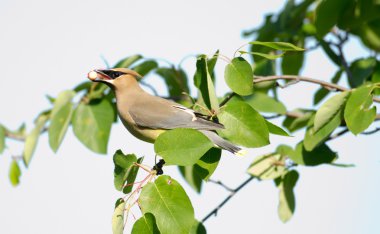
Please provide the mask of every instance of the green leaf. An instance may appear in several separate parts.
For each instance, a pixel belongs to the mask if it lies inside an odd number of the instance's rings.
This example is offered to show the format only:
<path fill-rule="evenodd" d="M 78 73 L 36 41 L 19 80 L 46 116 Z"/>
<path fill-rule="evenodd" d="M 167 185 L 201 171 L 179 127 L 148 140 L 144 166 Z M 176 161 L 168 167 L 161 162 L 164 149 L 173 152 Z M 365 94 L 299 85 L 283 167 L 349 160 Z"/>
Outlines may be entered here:
<path fill-rule="evenodd" d="M 244 54 L 250 54 L 255 55 L 271 60 L 273 60 L 283 57 L 283 55 L 286 53 L 276 54 L 268 54 L 257 52 L 251 52 L 243 51 L 239 51 L 239 53 Z"/>
<path fill-rule="evenodd" d="M 180 172 L 183 177 L 194 190 L 199 193 L 201 192 L 202 184 L 202 178 L 196 173 L 195 169 L 195 165 L 190 165 L 192 166 L 179 166 L 179 168 Z"/>
<path fill-rule="evenodd" d="M 281 178 L 281 181 L 278 186 L 280 191 L 279 195 L 279 199 L 278 214 L 282 222 L 286 222 L 290 220 L 291 216 L 292 217 L 295 210 L 295 197 L 294 192 L 293 190 L 298 180 L 299 176 L 298 172 L 293 170 L 288 172 Z"/>
<path fill-rule="evenodd" d="M 220 135 L 225 137 L 237 144 L 248 147 L 260 147 L 269 144 L 269 131 L 264 118 L 255 110 L 250 106 L 244 102 L 235 102 L 231 103 L 228 103 L 218 116 L 220 122 L 224 124 L 225 129 L 217 131 Z"/>
<path fill-rule="evenodd" d="M 147 60 L 133 67 L 132 69 L 136 72 L 142 76 L 144 76 L 150 72 L 158 67 L 158 63 L 156 61 L 152 60 Z"/>
<path fill-rule="evenodd" d="M 240 57 L 235 57 L 225 68 L 225 72 L 224 74 L 225 80 L 227 84 L 231 89 L 231 90 L 240 95 L 244 96 L 252 94 L 253 90 L 253 72 L 251 66 L 244 58 Z"/>
<path fill-rule="evenodd" d="M 285 157 L 283 157 L 279 154 L 273 153 L 274 154 L 264 155 L 257 157 L 249 167 L 247 171 L 250 175 L 257 177 L 264 180 L 269 179 L 274 179 L 280 176 L 286 171 L 285 164 Z"/>
<path fill-rule="evenodd" d="M 197 162 L 194 166 L 195 171 L 202 179 L 207 181 L 212 175 L 216 169 L 219 163 L 221 157 L 222 151 L 221 149 L 217 148 L 212 148 L 206 152 Z"/>
<path fill-rule="evenodd" d="M 371 81 L 373 82 L 371 83 L 380 83 L 380 62 L 378 62 L 374 71 L 372 75 Z M 373 93 L 375 94 L 373 95 L 380 95 L 380 89 L 375 89 Z"/>
<path fill-rule="evenodd" d="M 288 51 L 304 51 L 304 49 L 296 46 L 290 43 L 286 42 L 267 42 L 257 41 L 253 41 L 248 43 L 254 45 L 259 45 L 263 46 L 277 50 Z"/>
<path fill-rule="evenodd" d="M 272 113 L 285 114 L 286 112 L 286 107 L 280 102 L 269 96 L 265 93 L 259 92 L 254 92 L 252 95 L 245 98 L 245 101 L 256 110 L 261 112 Z"/>
<path fill-rule="evenodd" d="M 199 159 L 195 165 L 189 166 L 180 166 L 179 168 L 182 175 L 192 188 L 199 193 L 200 193 L 202 186 L 202 179 L 207 181 L 215 171 L 217 167 L 221 157 L 222 150 L 218 148 L 211 148 Z"/>
<path fill-rule="evenodd" d="M 194 76 L 194 85 L 199 89 L 201 97 L 208 108 L 208 109 L 213 110 L 217 112 L 219 111 L 219 103 L 215 92 L 215 88 L 210 74 L 209 72 L 208 63 L 207 57 L 204 55 L 200 55 L 202 56 L 199 56 L 196 63 L 196 68 L 197 66 L 196 72 Z"/>
<path fill-rule="evenodd" d="M 138 55 L 133 55 L 125 58 L 119 61 L 114 67 L 115 68 L 128 68 L 134 63 L 143 58 L 142 56 L 137 54 Z"/>
<path fill-rule="evenodd" d="M 301 143 L 297 144 L 296 149 L 293 153 L 288 152 L 287 156 L 291 159 L 296 163 L 300 165 L 311 166 L 315 166 L 326 163 L 331 163 L 335 160 L 337 159 L 337 154 L 334 152 L 325 144 L 320 145 L 312 150 L 313 151 L 307 151 L 304 147 L 303 142 L 299 142 Z"/>
<path fill-rule="evenodd" d="M 283 122 L 283 126 L 287 128 L 290 132 L 294 132 L 297 130 L 304 128 L 308 123 L 310 119 L 314 114 L 313 112 L 306 112 L 301 110 L 297 110 L 293 112 L 299 113 L 302 115 L 299 117 L 291 117 L 287 116 Z"/>
<path fill-rule="evenodd" d="M 90 81 L 87 81 L 83 82 L 74 87 L 73 91 L 77 93 L 83 90 L 90 90 L 91 87 L 94 83 Z M 47 96 L 47 97 L 51 103 L 54 103 L 55 99 L 49 96 Z"/>
<path fill-rule="evenodd" d="M 338 66 L 341 66 L 341 61 L 340 57 L 336 54 L 329 43 L 323 40 L 320 40 L 318 41 L 322 48 L 326 54 L 330 59 L 333 62 Z"/>
<path fill-rule="evenodd" d="M 53 151 L 56 153 L 64 137 L 70 123 L 73 111 L 73 105 L 71 102 L 72 98 L 76 95 L 74 91 L 68 90 L 69 91 L 64 91 L 59 94 L 55 101 L 54 106 L 51 113 L 51 118 L 48 132 L 49 138 L 49 144 Z"/>
<path fill-rule="evenodd" d="M 5 146 L 5 129 L 0 123 L 0 154 L 2 154 L 4 150 Z"/>
<path fill-rule="evenodd" d="M 308 127 L 305 135 L 304 142 L 304 146 L 307 151 L 310 151 L 325 141 L 336 128 L 339 127 L 342 122 L 343 118 L 343 109 L 341 109 L 335 114 L 333 118 L 317 131 L 314 130 L 314 126 L 312 125 Z"/>
<path fill-rule="evenodd" d="M 350 87 L 355 88 L 363 84 L 370 77 L 374 70 L 376 65 L 376 59 L 374 58 L 369 58 L 365 59 L 359 59 L 353 62 L 350 66 L 350 68 L 352 75 L 348 80 L 349 81 Z"/>
<path fill-rule="evenodd" d="M 125 207 L 125 203 L 124 199 L 121 198 L 116 201 L 114 213 L 112 219 L 112 226 L 113 234 L 123 234 L 124 226 L 124 217 Z"/>
<path fill-rule="evenodd" d="M 298 75 L 303 65 L 304 59 L 304 53 L 294 52 L 290 52 L 292 53 L 287 53 L 283 58 L 281 62 L 281 67 L 283 75 L 284 74 Z"/>
<path fill-rule="evenodd" d="M 186 193 L 180 184 L 175 180 L 167 176 L 160 176 L 153 182 L 149 183 L 143 187 L 138 201 L 140 205 L 142 214 L 151 213 L 155 216 L 158 227 L 162 234 L 188 234 L 194 224 L 194 211 L 191 203 Z"/>
<path fill-rule="evenodd" d="M 319 109 L 316 113 L 314 120 L 314 131 L 317 132 L 331 121 L 337 115 L 343 110 L 348 97 L 349 97 L 350 93 L 350 92 L 346 91 L 335 95 L 326 101 Z"/>
<path fill-rule="evenodd" d="M 269 60 L 264 59 L 259 61 L 254 64 L 254 72 L 253 70 L 254 75 L 259 76 L 267 76 L 274 75 L 275 73 L 276 68 L 275 65 L 275 61 Z M 273 81 L 267 81 L 269 82 L 258 83 L 260 84 L 255 84 L 254 87 L 260 86 L 264 84 L 269 84 L 266 86 L 270 86 L 272 88 L 275 82 Z"/>
<path fill-rule="evenodd" d="M 13 186 L 17 186 L 20 182 L 21 171 L 19 166 L 16 160 L 12 160 L 10 167 L 9 173 L 9 177 L 10 181 Z"/>
<path fill-rule="evenodd" d="M 134 223 L 133 228 L 131 233 L 134 234 L 160 234 L 160 232 L 158 229 L 154 215 L 150 213 L 146 213 Z"/>
<path fill-rule="evenodd" d="M 372 92 L 375 86 L 367 85 L 353 90 L 352 93 L 348 99 L 344 112 L 344 118 L 346 122 L 347 126 L 350 131 L 356 135 L 360 133 L 369 127 L 376 117 L 376 106 L 370 107 L 372 103 Z"/>
<path fill-rule="evenodd" d="M 156 154 L 160 155 L 164 159 L 167 164 L 172 165 L 177 165 L 186 166 L 195 164 L 208 150 L 214 146 L 212 142 L 204 135 L 200 132 L 196 130 L 192 129 L 183 129 L 179 128 L 171 130 L 165 132 L 160 135 L 155 142 L 154 147 Z"/>
<path fill-rule="evenodd" d="M 140 164 L 142 162 L 143 158 L 136 159 L 138 158 L 133 154 L 129 154 L 125 155 L 121 150 L 117 150 L 114 154 L 113 159 L 115 165 L 114 172 L 114 183 L 115 187 L 118 191 L 122 191 L 126 194 L 131 192 L 139 169 L 139 167 L 134 165 L 134 163 L 138 163 Z M 124 186 L 127 185 L 129 186 Z"/>
<path fill-rule="evenodd" d="M 266 120 L 266 122 L 269 132 L 272 134 L 283 136 L 289 136 L 289 134 L 284 130 L 280 127 L 274 124 L 269 121 Z"/>
<path fill-rule="evenodd" d="M 189 88 L 188 86 L 186 73 L 181 69 L 177 70 L 173 67 L 171 68 L 160 68 L 156 69 L 156 73 L 163 78 L 165 82 L 168 89 L 169 95 L 173 97 L 177 97 L 181 96 L 183 92 L 189 93 Z"/>
<path fill-rule="evenodd" d="M 317 35 L 322 38 L 326 34 L 330 31 L 332 27 L 336 24 L 339 16 L 341 12 L 347 4 L 350 1 L 344 0 L 323 0 L 321 1 L 320 1 L 316 9 L 315 14 L 315 24 L 317 31 Z"/>
<path fill-rule="evenodd" d="M 93 102 L 89 104 L 80 103 L 76 109 L 73 115 L 72 124 L 74 133 L 79 140 L 87 147 L 94 152 L 103 154 L 107 153 L 107 148 L 109 136 L 114 117 L 114 111 L 109 101 L 104 99 L 99 102 Z"/>
<path fill-rule="evenodd" d="M 36 120 L 34 129 L 28 134 L 25 140 L 25 143 L 23 155 L 23 159 L 26 167 L 28 166 L 35 151 L 38 141 L 40 135 L 42 130 L 44 127 L 49 117 L 43 114 L 42 114 Z"/>
<path fill-rule="evenodd" d="M 197 221 L 196 221 L 192 227 L 191 231 L 190 229 L 190 234 L 207 234 L 206 228 L 204 226 L 201 222 Z"/>

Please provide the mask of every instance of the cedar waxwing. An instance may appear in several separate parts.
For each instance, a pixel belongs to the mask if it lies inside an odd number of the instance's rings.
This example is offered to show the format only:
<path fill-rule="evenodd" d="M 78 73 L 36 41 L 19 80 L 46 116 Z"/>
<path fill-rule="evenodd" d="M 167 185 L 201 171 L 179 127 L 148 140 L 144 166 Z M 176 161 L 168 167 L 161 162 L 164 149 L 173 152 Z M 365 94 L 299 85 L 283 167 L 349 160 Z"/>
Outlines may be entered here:
<path fill-rule="evenodd" d="M 153 143 L 161 133 L 167 130 L 178 128 L 186 128 L 197 129 L 212 141 L 217 146 L 238 155 L 245 153 L 240 148 L 222 138 L 215 133 L 216 130 L 225 128 L 222 124 L 213 122 L 209 120 L 203 115 L 176 103 L 162 98 L 151 95 L 143 90 L 139 85 L 137 79 L 142 77 L 137 72 L 124 68 L 114 68 L 116 69 L 94 70 L 88 73 L 88 77 L 91 81 L 104 83 L 110 87 L 114 92 L 116 97 L 116 103 L 119 117 L 124 125 L 129 131 L 133 135 L 139 139 L 148 142 Z"/>

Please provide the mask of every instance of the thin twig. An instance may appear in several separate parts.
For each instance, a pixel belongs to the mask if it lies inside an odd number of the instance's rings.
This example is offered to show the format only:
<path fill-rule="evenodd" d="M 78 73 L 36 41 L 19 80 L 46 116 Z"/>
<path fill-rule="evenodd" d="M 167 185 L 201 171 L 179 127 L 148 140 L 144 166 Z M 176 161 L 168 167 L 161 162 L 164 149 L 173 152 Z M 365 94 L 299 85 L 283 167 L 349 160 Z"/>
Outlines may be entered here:
<path fill-rule="evenodd" d="M 276 75 L 272 76 L 255 76 L 253 80 L 254 85 L 255 84 L 268 81 L 281 80 L 289 80 L 302 81 L 321 85 L 323 87 L 329 89 L 341 91 L 347 91 L 351 90 L 347 88 L 336 84 L 320 80 L 302 76 L 290 75 Z M 373 101 L 376 102 L 380 102 L 380 98 L 373 97 Z"/>
<path fill-rule="evenodd" d="M 350 131 L 348 130 L 350 129 L 346 128 L 341 131 L 333 135 L 332 135 L 328 138 L 327 138 L 325 142 L 335 139 L 343 135 L 348 132 Z"/>
<path fill-rule="evenodd" d="M 250 182 L 257 177 L 250 177 L 246 180 L 240 185 L 235 189 L 232 191 L 231 191 L 230 195 L 225 198 L 220 204 L 207 215 L 202 220 L 202 222 L 204 222 L 214 215 L 217 215 L 218 211 L 240 190 L 244 187 Z"/>
<path fill-rule="evenodd" d="M 221 107 L 225 105 L 229 100 L 230 102 L 230 99 L 234 97 L 236 94 L 237 93 L 233 92 L 229 94 L 219 105 L 219 107 Z"/>
<path fill-rule="evenodd" d="M 370 135 L 375 133 L 379 131 L 380 131 L 380 128 L 374 128 L 376 129 L 369 131 L 360 133 L 366 135 Z"/>
<path fill-rule="evenodd" d="M 209 178 L 208 182 L 211 182 L 215 184 L 219 185 L 225 189 L 230 192 L 234 192 L 234 189 L 232 189 L 226 185 L 222 182 L 221 181 L 217 181 L 210 179 Z"/>

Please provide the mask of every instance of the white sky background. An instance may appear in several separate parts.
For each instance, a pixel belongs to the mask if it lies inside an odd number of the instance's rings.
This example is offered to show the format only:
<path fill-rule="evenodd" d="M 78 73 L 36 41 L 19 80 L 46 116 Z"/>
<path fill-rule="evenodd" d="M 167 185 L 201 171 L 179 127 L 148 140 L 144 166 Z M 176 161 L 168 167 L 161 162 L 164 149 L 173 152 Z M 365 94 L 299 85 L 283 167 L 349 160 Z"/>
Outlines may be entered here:
<path fill-rule="evenodd" d="M 33 118 L 41 111 L 49 107 L 45 94 L 56 95 L 64 89 L 69 89 L 86 79 L 86 73 L 91 69 L 105 66 L 100 56 L 103 55 L 112 65 L 125 56 L 140 53 L 148 57 L 161 58 L 177 63 L 186 55 L 200 53 L 211 54 L 219 48 L 223 54 L 231 57 L 234 51 L 249 40 L 241 38 L 242 30 L 260 26 L 264 13 L 277 12 L 285 2 L 280 0 L 252 1 L 173 1 L 164 0 L 154 1 L 19 1 L 1 0 L 0 5 L 0 62 L 1 66 L 0 87 L 0 123 L 14 130 L 25 120 L 30 130 Z M 111 233 L 111 218 L 115 200 L 122 195 L 113 188 L 113 164 L 111 156 L 115 150 L 120 148 L 126 153 L 146 155 L 148 166 L 153 164 L 153 146 L 135 139 L 118 123 L 112 127 L 108 156 L 96 155 L 85 148 L 74 136 L 70 128 L 58 153 L 54 154 L 49 148 L 47 136 L 43 135 L 29 169 L 23 171 L 20 187 L 12 188 L 8 179 L 10 156 L 9 150 L 0 157 L 0 233 L 18 234 L 23 233 L 39 234 L 44 233 Z M 205 224 L 210 233 L 380 233 L 378 222 L 380 215 L 379 193 L 380 163 L 378 155 L 378 135 L 354 137 L 348 134 L 328 144 L 340 154 L 340 163 L 355 163 L 357 167 L 346 169 L 324 166 L 313 168 L 298 167 L 300 178 L 296 187 L 296 213 L 289 223 L 283 225 L 277 216 L 278 192 L 272 182 L 253 182 L 240 192 L 221 209 L 216 218 L 210 218 Z M 247 178 L 245 171 L 250 162 L 258 155 L 272 151 L 278 143 L 295 144 L 300 138 L 274 137 L 270 146 L 252 150 L 243 158 L 238 158 L 226 152 L 213 178 L 234 187 Z M 198 195 L 182 180 L 175 167 L 165 167 L 165 173 L 180 181 L 192 200 L 197 218 L 201 219 L 229 194 L 215 184 L 204 185 L 202 194 Z M 289 108 L 311 106 L 313 93 L 318 87 L 306 84 L 298 84 L 279 92 Z M 330 78 L 335 69 L 319 50 L 309 54 L 303 74 L 320 79 Z M 346 49 L 348 59 L 365 56 L 360 44 L 354 40 Z M 224 62 L 220 61 L 217 66 L 219 76 L 217 86 L 219 95 L 227 90 L 222 77 Z M 12 154 L 22 153 L 21 145 L 16 142 L 8 141 Z M 153 76 L 148 80 L 164 94 L 162 81 Z M 194 70 L 194 59 L 189 59 L 184 62 L 191 79 Z"/>

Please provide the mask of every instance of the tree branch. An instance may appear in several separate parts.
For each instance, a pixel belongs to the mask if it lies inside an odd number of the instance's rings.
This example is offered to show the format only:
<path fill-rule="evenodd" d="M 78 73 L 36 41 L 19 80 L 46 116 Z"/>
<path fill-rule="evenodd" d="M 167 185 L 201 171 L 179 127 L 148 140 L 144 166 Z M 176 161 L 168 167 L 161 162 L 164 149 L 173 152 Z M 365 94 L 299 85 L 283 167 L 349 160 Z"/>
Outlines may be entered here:
<path fill-rule="evenodd" d="M 325 88 L 331 90 L 343 91 L 347 91 L 351 90 L 347 88 L 336 84 L 320 80 L 302 76 L 290 75 L 275 75 L 273 76 L 254 76 L 253 83 L 255 84 L 268 81 L 281 80 L 285 80 L 302 81 L 310 83 L 312 83 L 320 85 Z M 380 102 L 380 98 L 373 97 L 373 101 L 376 102 Z"/>
<path fill-rule="evenodd" d="M 216 216 L 220 208 L 222 208 L 236 193 L 244 187 L 250 182 L 257 177 L 251 176 L 235 189 L 231 191 L 230 195 L 225 198 L 220 204 L 202 219 L 202 223 L 209 219 L 210 217 L 214 215 Z"/>

